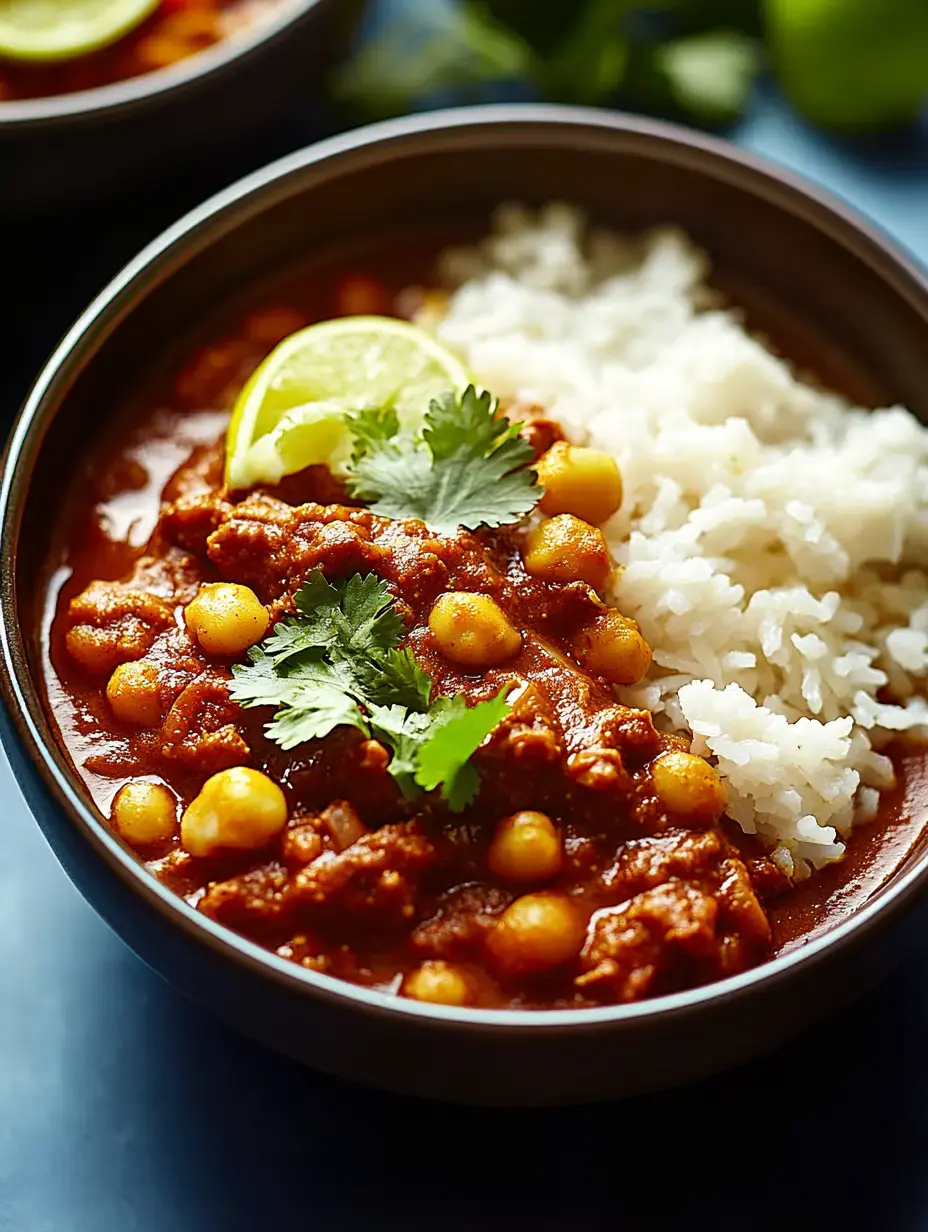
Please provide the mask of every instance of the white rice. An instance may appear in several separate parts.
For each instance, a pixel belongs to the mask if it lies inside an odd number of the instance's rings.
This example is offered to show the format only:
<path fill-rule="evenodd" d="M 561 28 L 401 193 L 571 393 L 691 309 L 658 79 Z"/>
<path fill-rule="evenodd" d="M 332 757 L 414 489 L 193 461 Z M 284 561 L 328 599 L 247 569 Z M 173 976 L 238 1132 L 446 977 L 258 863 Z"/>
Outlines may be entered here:
<path fill-rule="evenodd" d="M 659 724 L 694 734 L 693 750 L 714 756 L 729 788 L 729 813 L 746 832 L 760 835 L 794 877 L 841 856 L 852 823 L 873 817 L 879 790 L 893 784 L 890 760 L 876 752 L 891 734 L 928 724 L 923 691 L 928 662 L 928 578 L 920 566 L 928 543 L 928 432 L 901 406 L 868 412 L 807 383 L 745 331 L 736 312 L 721 310 L 706 284 L 707 258 L 678 230 L 663 227 L 634 240 L 588 229 L 581 212 L 555 204 L 534 215 L 515 205 L 499 210 L 492 236 L 474 248 L 446 252 L 443 273 L 455 289 L 437 334 L 464 356 L 479 380 L 498 395 L 542 404 L 572 440 L 608 451 L 618 459 L 626 490 L 622 508 L 603 529 L 621 569 L 610 600 L 639 623 L 654 652 L 653 670 L 642 684 L 621 694 L 624 701 L 653 711 Z"/>

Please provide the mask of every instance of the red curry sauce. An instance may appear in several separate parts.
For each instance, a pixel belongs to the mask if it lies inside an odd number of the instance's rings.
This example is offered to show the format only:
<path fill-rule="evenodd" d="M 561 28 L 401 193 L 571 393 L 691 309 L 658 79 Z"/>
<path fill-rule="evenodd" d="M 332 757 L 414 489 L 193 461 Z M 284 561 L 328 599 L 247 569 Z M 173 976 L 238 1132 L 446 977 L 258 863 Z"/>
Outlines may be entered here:
<path fill-rule="evenodd" d="M 927 795 L 923 753 L 898 753 L 899 788 L 885 797 L 880 819 L 853 840 L 846 860 L 794 889 L 765 857 L 713 816 L 670 816 L 654 790 L 654 761 L 684 743 L 655 729 L 648 715 L 617 705 L 609 685 L 582 669 L 570 652 L 573 631 L 589 617 L 590 587 L 540 581 L 524 571 L 518 528 L 435 537 L 421 523 L 388 521 L 350 504 L 337 483 L 320 467 L 288 478 L 278 488 L 231 494 L 222 485 L 222 440 L 229 408 L 249 373 L 280 338 L 315 319 L 367 312 L 408 313 L 418 293 L 397 293 L 379 276 L 313 272 L 312 290 L 245 316 L 220 340 L 198 350 L 164 387 L 155 389 L 89 462 L 69 498 L 45 602 L 48 701 L 74 765 L 104 817 L 123 783 L 144 778 L 170 787 L 179 817 L 210 775 L 238 764 L 259 768 L 284 788 L 288 809 L 287 827 L 263 849 L 192 857 L 175 836 L 137 851 L 154 874 L 206 914 L 297 963 L 363 984 L 413 995 L 416 972 L 453 973 L 459 995 L 427 998 L 486 1006 L 563 1007 L 633 1000 L 721 978 L 795 945 L 852 911 L 897 868 L 920 835 Z M 509 679 L 521 681 L 521 698 L 477 754 L 483 784 L 475 805 L 455 816 L 429 798 L 404 802 L 388 773 L 383 746 L 346 727 L 285 754 L 262 733 L 267 711 L 244 711 L 228 697 L 229 662 L 204 653 L 186 630 L 182 612 L 203 582 L 221 579 L 248 585 L 276 618 L 291 609 L 294 590 L 315 567 L 334 578 L 371 569 L 388 583 L 404 611 L 410 646 L 440 692 L 483 701 Z M 522 632 L 522 650 L 507 667 L 470 674 L 443 658 L 428 627 L 434 597 L 449 588 L 490 594 Z M 555 826 L 563 854 L 560 871 L 537 885 L 513 884 L 489 869 L 488 851 L 501 817 L 541 810 Z M 514 960 L 498 942 L 505 912 L 527 895 L 566 905 L 576 933 L 556 961 Z M 118 722 L 106 700 L 107 675 L 127 660 L 155 665 L 158 682 L 158 720 L 142 727 Z M 540 453 L 557 437 L 557 427 L 540 417 L 526 431 Z"/>

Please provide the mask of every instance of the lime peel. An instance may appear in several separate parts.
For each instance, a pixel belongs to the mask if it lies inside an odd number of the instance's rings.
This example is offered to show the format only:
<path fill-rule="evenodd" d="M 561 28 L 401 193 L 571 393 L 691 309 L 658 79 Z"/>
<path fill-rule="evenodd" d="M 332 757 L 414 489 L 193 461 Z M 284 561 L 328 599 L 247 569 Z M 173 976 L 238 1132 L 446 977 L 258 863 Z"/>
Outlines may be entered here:
<path fill-rule="evenodd" d="M 335 473 L 343 472 L 351 453 L 350 413 L 365 409 L 392 405 L 403 423 L 413 427 L 420 422 L 430 399 L 450 390 L 461 392 L 471 381 L 465 366 L 433 337 L 410 323 L 390 318 L 369 316 L 340 318 L 307 327 L 282 341 L 252 375 L 236 402 L 227 436 L 226 483 L 232 488 L 247 488 L 262 483 L 272 484 L 307 466 L 325 464 Z"/>
<path fill-rule="evenodd" d="M 53 62 L 73 59 L 100 49 L 117 41 L 144 21 L 160 4 L 162 0 L 0 0 L 0 57 L 30 62 Z"/>

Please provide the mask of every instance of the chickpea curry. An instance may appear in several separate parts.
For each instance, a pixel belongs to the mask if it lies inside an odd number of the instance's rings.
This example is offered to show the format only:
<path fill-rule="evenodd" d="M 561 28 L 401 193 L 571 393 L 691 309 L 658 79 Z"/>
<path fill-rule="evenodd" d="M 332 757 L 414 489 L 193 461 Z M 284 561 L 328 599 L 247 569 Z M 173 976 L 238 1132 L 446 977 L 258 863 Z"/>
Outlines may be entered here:
<path fill-rule="evenodd" d="M 322 317 L 378 313 L 402 317 L 422 296 L 368 277 L 332 275 L 315 288 L 310 309 L 275 304 L 244 316 L 226 338 L 201 348 L 95 456 L 72 495 L 49 575 L 48 701 L 67 749 L 97 806 L 151 871 L 202 913 L 303 967 L 417 1000 L 456 1006 L 551 1008 L 628 1002 L 709 982 L 757 965 L 783 942 L 776 915 L 792 892 L 779 869 L 725 820 L 726 792 L 717 772 L 680 737 L 659 732 L 648 713 L 618 704 L 613 686 L 636 684 L 648 671 L 652 652 L 634 623 L 603 601 L 613 567 L 600 526 L 622 502 L 622 475 L 611 456 L 571 444 L 540 406 L 506 405 L 462 383 L 429 400 L 413 433 L 394 407 L 352 409 L 337 466 L 308 465 L 269 481 L 239 487 L 225 447 L 228 412 L 257 366 L 281 342 Z M 243 432 L 238 411 L 228 441 Z"/>

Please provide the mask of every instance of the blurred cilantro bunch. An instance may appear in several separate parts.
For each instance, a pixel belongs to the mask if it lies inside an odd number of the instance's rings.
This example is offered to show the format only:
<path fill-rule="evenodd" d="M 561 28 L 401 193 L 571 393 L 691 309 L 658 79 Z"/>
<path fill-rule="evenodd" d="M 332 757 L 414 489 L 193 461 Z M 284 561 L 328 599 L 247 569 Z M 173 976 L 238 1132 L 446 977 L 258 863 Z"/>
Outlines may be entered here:
<path fill-rule="evenodd" d="M 450 102 L 473 102 L 516 97 L 595 105 L 612 105 L 679 118 L 709 126 L 729 123 L 745 110 L 758 75 L 771 70 L 796 106 L 818 125 L 852 131 L 879 129 L 910 121 L 918 114 L 928 94 L 928 0 L 564 0 L 393 0 L 392 10 L 338 76 L 334 92 L 359 118 L 374 119 Z"/>

